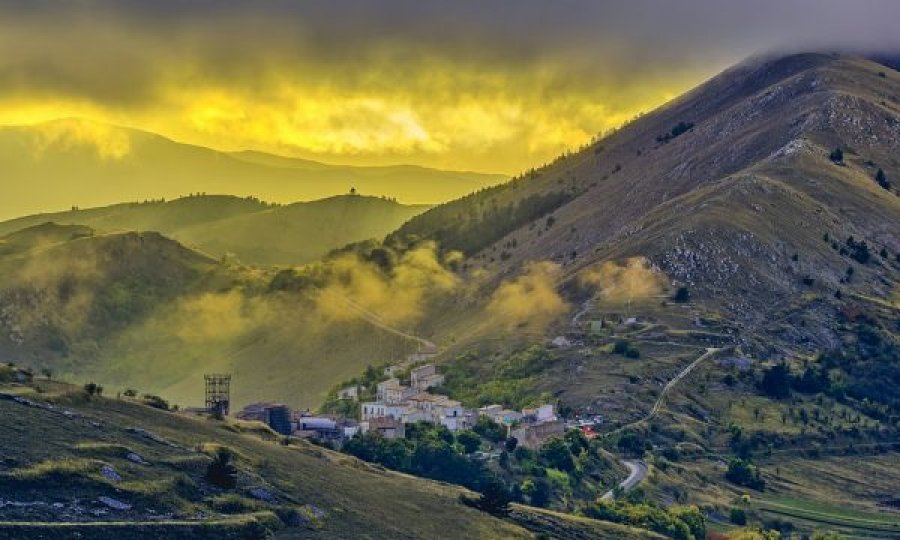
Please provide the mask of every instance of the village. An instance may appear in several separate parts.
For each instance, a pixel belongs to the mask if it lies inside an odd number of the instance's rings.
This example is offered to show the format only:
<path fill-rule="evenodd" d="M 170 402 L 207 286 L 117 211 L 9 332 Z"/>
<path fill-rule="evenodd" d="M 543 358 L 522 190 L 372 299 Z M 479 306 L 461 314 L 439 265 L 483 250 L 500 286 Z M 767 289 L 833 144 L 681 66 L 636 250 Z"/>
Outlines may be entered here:
<path fill-rule="evenodd" d="M 404 384 L 398 377 L 391 377 L 377 384 L 375 401 L 359 401 L 362 389 L 356 384 L 338 390 L 338 399 L 356 404 L 359 419 L 334 415 L 318 415 L 308 411 L 298 411 L 279 403 L 254 403 L 245 407 L 234 415 L 237 420 L 262 422 L 281 435 L 309 439 L 338 448 L 356 435 L 376 432 L 386 439 L 404 438 L 408 425 L 423 422 L 446 427 L 451 433 L 473 428 L 480 417 L 485 417 L 506 429 L 506 438 L 515 438 L 517 443 L 529 448 L 539 448 L 547 439 L 563 436 L 568 427 L 578 427 L 591 434 L 590 426 L 583 422 L 568 424 L 558 415 L 553 403 L 516 411 L 494 404 L 474 409 L 465 408 L 460 402 L 429 391 L 443 382 L 444 377 L 432 362 L 409 369 L 409 384 Z M 393 374 L 397 369 L 385 368 L 386 374 Z"/>

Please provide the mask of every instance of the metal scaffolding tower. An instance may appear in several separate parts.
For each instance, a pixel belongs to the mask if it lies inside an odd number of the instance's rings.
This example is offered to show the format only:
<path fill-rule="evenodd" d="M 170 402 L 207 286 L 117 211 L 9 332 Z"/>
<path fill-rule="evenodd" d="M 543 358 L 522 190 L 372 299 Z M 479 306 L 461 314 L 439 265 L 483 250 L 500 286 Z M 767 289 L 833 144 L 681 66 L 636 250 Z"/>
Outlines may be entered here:
<path fill-rule="evenodd" d="M 210 413 L 218 414 L 222 416 L 228 416 L 230 409 L 230 390 L 231 374 L 204 374 L 206 393 L 206 407 Z"/>

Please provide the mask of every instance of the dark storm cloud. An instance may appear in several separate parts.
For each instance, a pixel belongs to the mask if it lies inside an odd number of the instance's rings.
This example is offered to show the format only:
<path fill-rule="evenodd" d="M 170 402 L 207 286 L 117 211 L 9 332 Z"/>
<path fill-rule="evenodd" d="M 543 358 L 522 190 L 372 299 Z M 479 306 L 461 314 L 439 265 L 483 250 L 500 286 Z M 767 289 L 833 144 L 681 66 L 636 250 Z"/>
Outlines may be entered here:
<path fill-rule="evenodd" d="M 896 23 L 900 18 L 900 1 L 777 0 L 733 2 L 717 0 L 632 0 L 617 2 L 518 0 L 490 2 L 356 1 L 272 1 L 264 2 L 196 1 L 192 2 L 119 0 L 111 1 L 9 1 L 0 6 L 0 83 L 8 90 L 62 92 L 115 102 L 147 99 L 158 82 L 174 71 L 190 77 L 236 79 L 248 84 L 274 66 L 340 81 L 361 77 L 358 69 L 374 62 L 402 73 L 424 57 L 439 57 L 455 63 L 515 70 L 546 64 L 567 68 L 570 84 L 589 83 L 599 71 L 609 78 L 633 78 L 658 69 L 694 70 L 712 61 L 714 69 L 756 51 L 781 47 L 863 47 L 888 48 L 898 46 Z"/>
<path fill-rule="evenodd" d="M 385 163 L 400 160 L 445 167 L 514 171 L 535 164 L 659 104 L 748 55 L 775 49 L 825 49 L 890 50 L 900 48 L 896 23 L 900 18 L 900 2 L 893 0 L 747 0 L 623 0 L 618 2 L 561 0 L 445 1 L 405 0 L 238 1 L 111 0 L 0 0 L 0 123 L 38 121 L 56 116 L 83 115 L 145 128 L 187 141 L 223 148 L 254 148 L 305 156 Z"/>

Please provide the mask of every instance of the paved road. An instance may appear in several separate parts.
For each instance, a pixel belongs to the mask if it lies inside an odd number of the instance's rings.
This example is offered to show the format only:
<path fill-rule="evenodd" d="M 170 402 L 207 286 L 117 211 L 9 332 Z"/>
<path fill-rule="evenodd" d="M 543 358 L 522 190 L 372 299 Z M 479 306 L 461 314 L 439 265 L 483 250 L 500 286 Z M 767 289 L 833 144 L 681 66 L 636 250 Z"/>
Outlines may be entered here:
<path fill-rule="evenodd" d="M 606 434 L 607 436 L 649 421 L 655 417 L 661 409 L 666 397 L 670 390 L 688 375 L 701 363 L 717 353 L 723 349 L 710 347 L 700 356 L 682 370 L 666 384 L 653 406 L 646 416 L 636 421 L 621 427 Z M 629 477 L 618 485 L 625 491 L 631 490 L 642 482 L 648 472 L 648 467 L 643 461 L 635 460 L 623 460 L 622 462 L 630 471 Z M 613 499 L 613 490 L 609 490 L 602 498 L 607 499 Z"/>
<path fill-rule="evenodd" d="M 624 491 L 628 491 L 632 489 L 642 482 L 648 473 L 648 467 L 643 461 L 637 460 L 623 460 L 622 462 L 629 470 L 629 476 L 617 485 Z M 602 499 L 607 500 L 613 499 L 615 490 L 610 490 L 602 496 Z"/>

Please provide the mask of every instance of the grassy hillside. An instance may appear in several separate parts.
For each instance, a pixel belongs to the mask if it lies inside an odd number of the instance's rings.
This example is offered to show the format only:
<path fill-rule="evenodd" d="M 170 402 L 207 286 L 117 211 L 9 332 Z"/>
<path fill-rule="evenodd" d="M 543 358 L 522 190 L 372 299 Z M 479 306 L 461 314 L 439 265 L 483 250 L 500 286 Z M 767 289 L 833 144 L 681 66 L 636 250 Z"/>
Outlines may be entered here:
<path fill-rule="evenodd" d="M 524 530 L 466 507 L 457 500 L 461 490 L 374 469 L 342 456 L 304 444 L 285 446 L 240 433 L 240 426 L 162 412 L 136 403 L 99 398 L 87 399 L 81 390 L 42 382 L 43 394 L 25 394 L 34 404 L 48 400 L 57 406 L 53 409 L 1 399 L 4 464 L 0 477 L 5 493 L 20 502 L 61 502 L 61 506 L 52 512 L 38 506 L 21 510 L 5 506 L 0 521 L 97 521 L 94 509 L 104 508 L 97 500 L 103 495 L 132 506 L 126 510 L 105 509 L 99 521 L 153 522 L 158 516 L 170 520 L 213 520 L 222 515 L 267 511 L 297 518 L 298 527 L 280 527 L 278 538 L 304 537 L 314 528 L 318 537 L 347 538 L 365 534 L 372 538 L 437 538 L 451 525 L 459 538 L 512 538 L 529 536 Z M 234 452 L 239 473 L 236 490 L 217 488 L 203 478 L 216 447 L 225 446 Z M 271 503 L 253 496 L 253 490 L 264 490 Z M 100 473 L 104 467 L 115 472 L 121 479 Z M 140 456 L 140 464 L 126 458 L 129 453 Z M 134 537 L 146 537 L 136 523 Z M 321 511 L 325 515 L 317 518 L 312 514 Z M 33 444 L 39 435 L 43 444 Z"/>
<path fill-rule="evenodd" d="M 295 265 L 317 260 L 329 252 L 350 243 L 382 237 L 428 207 L 419 205 L 404 205 L 382 198 L 346 195 L 304 203 L 295 203 L 283 206 L 264 203 L 255 198 L 214 195 L 198 195 L 167 201 L 153 201 L 119 204 L 106 207 L 31 215 L 0 223 L 0 235 L 48 222 L 88 226 L 99 232 L 156 231 L 171 237 L 188 246 L 217 258 L 230 253 L 246 264 L 267 265 Z"/>
<path fill-rule="evenodd" d="M 285 292 L 269 289 L 273 274 L 210 259 L 156 233 L 91 234 L 85 227 L 42 225 L 6 236 L 0 246 L 0 359 L 38 368 L 48 368 L 79 381 L 96 380 L 112 388 L 134 387 L 144 392 L 161 393 L 182 405 L 202 402 L 202 373 L 215 369 L 235 372 L 234 398 L 237 405 L 263 399 L 284 401 L 293 405 L 315 406 L 336 381 L 349 377 L 368 366 L 399 358 L 415 349 L 415 343 L 372 326 L 349 312 L 333 311 L 325 316 L 316 297 L 304 292 Z"/>
<path fill-rule="evenodd" d="M 448 200 L 503 180 L 501 175 L 436 170 L 418 167 L 363 167 L 333 166 L 270 156 L 231 154 L 175 142 L 151 133 L 76 119 L 64 119 L 31 126 L 0 126 L 0 173 L 8 184 L 0 209 L 0 218 L 7 219 L 25 214 L 64 208 L 102 206 L 124 201 L 179 197 L 189 193 L 228 193 L 240 196 L 251 196 L 282 203 L 323 198 L 349 192 L 352 187 L 367 195 L 395 197 L 406 203 L 433 204 Z"/>
<path fill-rule="evenodd" d="M 275 538 L 354 538 L 445 538 L 450 529 L 454 538 L 531 538 L 532 531 L 560 538 L 584 538 L 599 534 L 609 538 L 635 539 L 659 537 L 637 529 L 517 506 L 509 520 L 498 519 L 459 502 L 463 489 L 390 472 L 300 441 L 279 442 L 271 431 L 257 425 L 218 421 L 157 410 L 133 400 L 90 397 L 81 389 L 47 380 L 12 384 L 16 371 L 5 366 L 0 371 L 0 431 L 5 449 L 0 481 L 8 500 L 0 509 L 0 534 L 40 534 L 53 539 L 77 532 L 96 538 L 145 538 L 158 534 L 180 534 L 193 538 L 256 538 L 267 529 L 275 532 Z M 221 448 L 227 449 L 238 472 L 235 488 L 223 488 L 209 481 L 205 472 Z M 102 496 L 127 506 L 112 508 L 101 503 Z"/>

